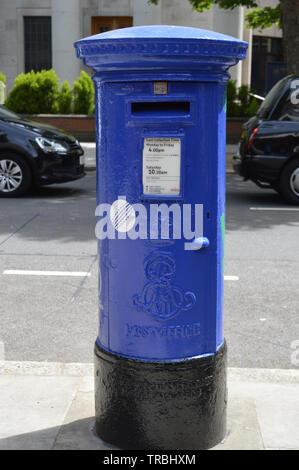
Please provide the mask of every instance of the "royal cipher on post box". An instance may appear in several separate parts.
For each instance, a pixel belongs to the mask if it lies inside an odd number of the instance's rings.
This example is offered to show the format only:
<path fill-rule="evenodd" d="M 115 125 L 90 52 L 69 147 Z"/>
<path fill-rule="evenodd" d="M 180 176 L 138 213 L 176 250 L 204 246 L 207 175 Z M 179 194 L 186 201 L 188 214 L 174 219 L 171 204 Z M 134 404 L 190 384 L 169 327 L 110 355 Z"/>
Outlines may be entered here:
<path fill-rule="evenodd" d="M 95 347 L 95 378 L 96 432 L 103 440 L 125 449 L 203 449 L 212 447 L 224 438 L 226 430 L 226 346 L 222 330 L 225 188 L 226 85 L 229 78 L 228 69 L 246 56 L 247 43 L 225 35 L 195 28 L 168 26 L 144 26 L 106 32 L 75 42 L 77 54 L 93 71 L 96 101 L 97 217 L 96 225 L 99 259 L 99 332 Z"/>

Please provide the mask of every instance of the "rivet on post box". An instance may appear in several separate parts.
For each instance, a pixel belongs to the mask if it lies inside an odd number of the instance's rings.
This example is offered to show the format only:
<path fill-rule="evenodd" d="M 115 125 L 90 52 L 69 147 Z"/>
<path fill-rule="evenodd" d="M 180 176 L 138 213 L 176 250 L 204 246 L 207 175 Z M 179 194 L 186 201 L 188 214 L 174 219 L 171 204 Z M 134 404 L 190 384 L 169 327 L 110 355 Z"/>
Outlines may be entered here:
<path fill-rule="evenodd" d="M 95 378 L 96 434 L 105 441 L 124 449 L 205 449 L 213 447 L 224 438 L 226 431 L 226 362 L 227 350 L 222 328 L 225 190 L 226 85 L 229 78 L 228 69 L 246 56 L 247 43 L 226 35 L 194 28 L 167 26 L 144 26 L 106 32 L 75 42 L 77 56 L 93 69 L 96 97 L 97 219 L 96 228 L 99 258 L 99 332 L 95 347 Z"/>

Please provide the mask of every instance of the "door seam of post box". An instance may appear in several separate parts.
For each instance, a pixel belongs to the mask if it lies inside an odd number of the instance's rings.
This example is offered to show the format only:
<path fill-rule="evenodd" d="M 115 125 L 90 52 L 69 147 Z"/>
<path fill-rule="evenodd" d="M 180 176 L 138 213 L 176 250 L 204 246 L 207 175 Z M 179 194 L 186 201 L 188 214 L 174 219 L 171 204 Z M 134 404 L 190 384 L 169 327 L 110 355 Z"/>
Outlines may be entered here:
<path fill-rule="evenodd" d="M 107 278 L 107 283 L 106 292 L 103 292 L 103 297 L 107 296 L 107 312 L 103 313 L 105 314 L 107 319 L 107 338 L 108 348 L 110 351 L 110 341 L 111 343 L 110 336 L 110 270 L 109 263 L 107 263 L 107 260 L 109 260 L 110 245 L 110 241 L 108 239 L 107 242 L 104 256 L 106 257 L 106 261 Z M 107 117 L 108 113 L 107 104 L 105 100 L 105 119 L 103 123 L 101 123 L 102 128 L 101 132 L 105 137 L 105 150 L 104 154 L 107 155 L 108 153 L 108 146 L 109 144 L 108 133 Z M 109 87 L 109 83 L 104 82 L 105 91 L 105 95 L 110 93 Z M 105 201 L 103 202 L 108 202 L 107 187 L 105 185 L 105 195 L 104 193 Z M 107 161 L 105 158 L 105 174 L 106 170 Z M 104 303 L 103 308 L 104 310 Z"/>

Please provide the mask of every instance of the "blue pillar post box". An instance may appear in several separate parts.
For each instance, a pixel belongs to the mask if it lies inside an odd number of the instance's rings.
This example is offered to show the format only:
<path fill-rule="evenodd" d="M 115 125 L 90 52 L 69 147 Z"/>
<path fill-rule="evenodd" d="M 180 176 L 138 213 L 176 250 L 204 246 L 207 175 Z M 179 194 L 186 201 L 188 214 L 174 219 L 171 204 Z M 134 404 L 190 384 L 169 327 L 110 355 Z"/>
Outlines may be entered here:
<path fill-rule="evenodd" d="M 245 57 L 247 43 L 218 33 L 192 28 L 168 26 L 144 26 L 111 31 L 80 40 L 75 45 L 78 57 L 93 70 L 96 96 L 97 182 L 97 227 L 99 262 L 99 332 L 95 347 L 95 378 L 96 432 L 104 440 L 124 449 L 204 449 L 212 447 L 223 439 L 226 429 L 226 347 L 222 329 L 225 185 L 225 151 L 226 87 L 229 67 Z"/>

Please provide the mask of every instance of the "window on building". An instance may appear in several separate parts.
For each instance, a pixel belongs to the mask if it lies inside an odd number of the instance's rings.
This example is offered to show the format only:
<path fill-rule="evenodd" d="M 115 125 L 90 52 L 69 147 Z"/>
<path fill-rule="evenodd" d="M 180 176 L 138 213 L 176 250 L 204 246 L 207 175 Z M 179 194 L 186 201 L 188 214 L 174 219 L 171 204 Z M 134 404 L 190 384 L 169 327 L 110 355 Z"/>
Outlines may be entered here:
<path fill-rule="evenodd" d="M 253 35 L 252 52 L 252 62 L 251 85 L 252 89 L 261 94 L 266 94 L 275 84 L 279 80 L 286 75 L 286 69 L 283 60 L 283 46 L 282 39 L 270 37 Z"/>
<path fill-rule="evenodd" d="M 52 65 L 52 51 L 51 28 L 51 16 L 24 16 L 24 42 L 25 64 L 25 73 L 32 71 L 30 70 L 38 71 L 45 69 L 51 69 Z"/>
<path fill-rule="evenodd" d="M 100 16 L 92 17 L 92 21 L 91 25 L 92 35 L 97 34 L 116 29 L 131 27 L 133 23 L 133 18 L 129 16 L 108 17 Z"/>

